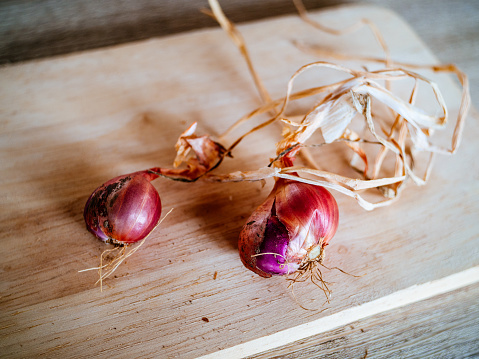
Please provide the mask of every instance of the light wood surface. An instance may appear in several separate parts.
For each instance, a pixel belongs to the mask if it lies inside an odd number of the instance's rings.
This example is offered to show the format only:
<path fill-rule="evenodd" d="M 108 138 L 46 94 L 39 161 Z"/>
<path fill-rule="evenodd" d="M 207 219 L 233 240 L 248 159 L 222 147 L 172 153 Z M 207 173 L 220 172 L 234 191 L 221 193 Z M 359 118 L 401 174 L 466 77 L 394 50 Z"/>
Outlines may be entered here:
<path fill-rule="evenodd" d="M 201 31 L 100 50 L 5 67 L 0 70 L 1 148 L 1 183 L 0 233 L 4 254 L 0 260 L 2 273 L 0 333 L 2 357 L 86 358 L 91 357 L 197 357 L 247 343 L 341 313 L 404 290 L 460 274 L 479 265 L 477 213 L 478 177 L 477 149 L 478 122 L 469 120 L 461 149 L 454 157 L 439 157 L 427 187 L 409 187 L 396 205 L 367 213 L 351 199 L 336 195 L 341 211 L 340 228 L 328 249 L 326 264 L 363 276 L 357 279 L 333 270 L 324 273 L 333 284 L 332 304 L 322 307 L 323 294 L 307 285 L 296 287 L 295 292 L 303 305 L 324 308 L 324 312 L 301 310 L 283 278 L 262 279 L 243 268 L 236 250 L 237 235 L 246 218 L 268 193 L 272 184 L 242 183 L 215 185 L 204 183 L 185 184 L 159 180 L 155 182 L 166 210 L 175 209 L 138 252 L 117 270 L 114 277 L 105 281 L 103 293 L 95 285 L 96 273 L 77 271 L 98 265 L 103 246 L 84 229 L 82 208 L 92 189 L 114 176 L 154 166 L 167 166 L 173 161 L 176 137 L 192 120 L 200 122 L 200 132 L 218 133 L 260 103 L 244 63 L 221 29 Z M 317 59 L 296 49 L 290 40 L 316 41 L 329 48 L 381 55 L 370 35 L 338 38 L 318 34 L 294 16 L 240 26 L 258 71 L 274 98 L 283 96 L 289 76 L 300 66 Z M 348 7 L 317 13 L 314 17 L 335 27 L 367 15 L 380 27 L 396 59 L 425 63 L 435 62 L 433 54 L 394 13 L 371 7 Z M 279 132 L 271 128 L 245 142 L 221 171 L 258 168 L 272 155 Z M 446 76 L 436 76 L 454 116 L 460 96 L 454 80 Z M 463 306 L 471 305 L 473 296 L 457 295 Z M 321 159 L 326 164 L 333 159 L 327 156 Z M 305 337 L 319 332 L 312 328 Z M 478 282 L 476 273 L 468 280 Z M 330 75 L 322 74 L 325 82 Z"/>

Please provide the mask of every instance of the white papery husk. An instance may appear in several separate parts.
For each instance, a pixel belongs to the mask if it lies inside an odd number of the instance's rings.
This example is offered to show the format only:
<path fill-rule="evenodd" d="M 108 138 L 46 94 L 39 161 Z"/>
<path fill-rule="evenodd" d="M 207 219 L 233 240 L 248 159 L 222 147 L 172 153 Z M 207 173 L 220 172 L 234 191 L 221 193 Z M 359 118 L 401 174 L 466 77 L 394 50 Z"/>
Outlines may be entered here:
<path fill-rule="evenodd" d="M 227 174 L 208 173 L 203 176 L 205 180 L 222 182 L 237 181 L 257 181 L 272 177 L 289 179 L 326 187 L 356 199 L 363 208 L 369 210 L 394 203 L 410 178 L 416 185 L 425 185 L 432 168 L 434 154 L 453 154 L 459 146 L 470 101 L 468 81 L 467 76 L 454 65 L 426 65 L 397 64 L 392 60 L 384 39 L 373 23 L 364 18 L 356 27 L 340 30 L 329 29 L 309 19 L 300 0 L 295 0 L 300 16 L 307 22 L 317 28 L 337 35 L 353 31 L 359 26 L 366 25 L 370 27 L 385 53 L 385 59 L 366 58 L 362 60 L 385 64 L 386 68 L 374 71 L 356 70 L 326 61 L 313 62 L 298 69 L 289 80 L 285 96 L 276 100 L 271 99 L 253 67 L 245 43 L 237 29 L 225 16 L 216 0 L 209 0 L 212 11 L 210 15 L 214 16 L 238 48 L 246 62 L 263 100 L 264 104 L 237 121 L 221 138 L 225 138 L 248 121 L 261 114 L 274 113 L 271 117 L 237 138 L 227 149 L 228 154 L 247 136 L 273 123 L 284 123 L 284 138 L 277 143 L 277 158 L 267 167 L 247 172 L 239 171 Z M 455 73 L 463 88 L 462 99 L 448 147 L 438 145 L 432 142 L 431 134 L 445 129 L 449 115 L 445 101 L 437 85 L 426 77 L 410 70 L 424 68 L 437 72 Z M 349 165 L 359 174 L 359 178 L 350 177 L 349 173 L 338 173 L 317 169 L 316 159 L 307 152 L 308 147 L 331 145 L 341 141 L 354 152 Z M 293 92 L 294 83 L 301 74 L 318 69 L 334 70 L 347 75 L 347 79 L 319 87 Z M 315 105 L 303 114 L 299 122 L 285 114 L 290 102 L 313 96 L 322 97 Z M 436 105 L 435 113 L 429 113 L 415 103 L 420 84 L 433 94 Z M 285 167 L 280 160 L 300 150 L 307 155 L 309 166 Z M 407 100 L 390 90 L 395 82 L 412 80 L 414 85 Z M 375 201 L 367 200 L 365 193 L 372 190 L 382 195 L 382 199 Z M 308 143 L 315 133 L 321 133 L 323 143 Z M 363 123 L 363 131 L 357 132 L 353 122 L 359 118 Z M 337 58 L 350 60 L 347 55 L 331 54 Z M 312 46 L 301 45 L 311 51 L 315 51 Z M 372 146 L 378 146 L 375 151 L 368 150 Z M 422 167 L 421 173 L 416 172 L 418 167 Z"/>
<path fill-rule="evenodd" d="M 279 155 L 295 145 L 307 147 L 307 141 L 315 132 L 320 131 L 325 145 L 340 141 L 357 146 L 354 152 L 358 154 L 362 142 L 370 141 L 365 138 L 373 138 L 377 146 L 394 154 L 395 167 L 399 168 L 393 176 L 378 178 L 353 178 L 339 174 L 306 167 L 280 168 L 270 167 L 248 172 L 237 172 L 224 175 L 208 174 L 205 179 L 219 181 L 261 180 L 269 177 L 292 178 L 298 181 L 323 186 L 355 198 L 362 207 L 368 210 L 391 204 L 399 196 L 399 191 L 388 187 L 393 184 L 402 188 L 409 177 L 418 185 L 425 184 L 431 169 L 432 161 L 430 155 L 423 174 L 415 173 L 413 166 L 417 161 L 417 153 L 431 153 L 450 154 L 454 153 L 459 143 L 467 111 L 459 111 L 450 147 L 439 146 L 431 142 L 429 134 L 446 127 L 448 112 L 445 102 L 436 84 L 419 74 L 402 68 L 389 69 L 374 71 L 358 71 L 328 62 L 320 61 L 303 66 L 290 79 L 285 97 L 279 101 L 269 102 L 238 121 L 232 129 L 259 114 L 266 112 L 280 104 L 281 108 L 274 117 L 267 121 L 263 125 L 276 121 L 281 121 L 296 130 L 286 131 L 285 138 L 277 143 L 277 154 Z M 388 83 L 412 78 L 416 82 L 422 82 L 428 86 L 434 95 L 437 105 L 436 111 L 440 115 L 430 114 L 414 104 L 416 85 L 413 90 L 409 101 L 404 100 L 378 82 L 382 81 Z M 324 87 L 298 93 L 293 93 L 294 82 L 299 75 L 315 68 L 325 68 L 334 69 L 350 75 L 349 79 Z M 283 116 L 290 101 L 317 94 L 324 92 L 323 99 L 305 114 L 300 122 L 296 122 Z M 388 121 L 393 124 L 386 129 L 384 118 L 373 117 L 373 103 L 387 107 L 390 111 L 388 115 L 391 119 L 395 117 L 406 126 L 407 134 L 402 140 L 398 140 L 398 121 Z M 360 194 L 366 190 L 387 187 L 382 189 L 384 199 L 373 203 Z M 361 137 L 350 128 L 352 120 L 359 117 L 363 120 L 367 133 Z M 377 159 L 373 173 L 378 174 L 385 162 Z M 292 173 L 306 174 L 310 177 L 296 177 Z M 260 128 L 254 128 L 249 134 Z M 407 140 L 411 144 L 406 148 Z M 357 140 L 350 140 L 353 136 Z"/>

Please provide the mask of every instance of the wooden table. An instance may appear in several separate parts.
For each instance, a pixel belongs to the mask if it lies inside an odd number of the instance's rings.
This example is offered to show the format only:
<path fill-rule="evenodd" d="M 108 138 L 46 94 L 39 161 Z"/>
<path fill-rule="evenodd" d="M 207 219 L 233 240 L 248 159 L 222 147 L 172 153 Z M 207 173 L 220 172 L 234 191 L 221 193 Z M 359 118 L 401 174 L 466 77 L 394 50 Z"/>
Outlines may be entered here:
<path fill-rule="evenodd" d="M 0 239 L 3 245 L 1 290 L 0 357 L 90 358 L 94 357 L 267 358 L 365 357 L 470 357 L 479 353 L 479 256 L 477 140 L 479 132 L 476 114 L 470 115 L 463 143 L 457 155 L 438 159 L 428 186 L 407 188 L 396 205 L 367 213 L 348 197 L 336 196 L 341 210 L 341 227 L 328 249 L 328 264 L 362 276 L 358 279 L 333 270 L 325 273 L 332 283 L 333 299 L 328 306 L 314 299 L 322 295 L 307 285 L 294 289 L 303 304 L 318 306 L 325 311 L 306 311 L 300 308 L 283 278 L 263 279 L 246 270 L 237 259 L 236 237 L 246 218 L 268 193 L 271 184 L 241 183 L 214 185 L 203 183 L 186 184 L 163 180 L 156 182 L 165 210 L 175 208 L 139 251 L 117 270 L 114 278 L 106 279 L 102 292 L 94 284 L 97 273 L 77 271 L 97 265 L 103 248 L 84 228 L 81 210 L 91 190 L 111 177 L 156 165 L 168 166 L 173 159 L 175 138 L 192 121 L 199 121 L 201 131 L 217 134 L 260 102 L 242 60 L 220 29 L 210 29 L 0 68 L 1 172 Z M 240 25 L 258 70 L 273 97 L 282 97 L 287 79 L 300 65 L 316 59 L 295 49 L 290 39 L 317 41 L 319 36 L 294 16 Z M 367 15 L 382 29 L 394 55 L 403 60 L 427 63 L 436 59 L 408 26 L 394 14 L 371 6 L 333 9 L 313 14 L 315 18 L 335 26 Z M 277 134 L 273 128 L 259 140 L 252 137 L 221 170 L 259 168 L 271 153 Z M 378 48 L 366 35 L 341 39 L 325 36 L 320 43 L 330 48 L 355 49 L 380 55 Z M 436 79 L 455 114 L 459 97 L 456 81 L 441 75 Z"/>
<path fill-rule="evenodd" d="M 172 1 L 138 0 L 133 3 L 110 0 L 73 0 L 69 1 L 57 0 L 29 1 L 0 1 L 0 64 L 54 56 L 63 54 L 178 33 L 216 25 L 212 19 L 198 14 L 200 10 L 208 7 L 207 0 L 178 0 Z M 479 73 L 477 65 L 479 54 L 479 26 L 477 20 L 479 5 L 476 0 L 461 0 L 457 1 L 441 0 L 369 0 L 363 2 L 391 10 L 403 18 L 419 35 L 441 62 L 458 64 L 470 77 L 473 101 L 477 104 L 479 100 Z M 236 23 L 296 13 L 291 0 L 226 0 L 221 2 L 227 15 Z M 308 9 L 315 10 L 333 6 L 362 3 L 355 0 L 303 0 Z"/>

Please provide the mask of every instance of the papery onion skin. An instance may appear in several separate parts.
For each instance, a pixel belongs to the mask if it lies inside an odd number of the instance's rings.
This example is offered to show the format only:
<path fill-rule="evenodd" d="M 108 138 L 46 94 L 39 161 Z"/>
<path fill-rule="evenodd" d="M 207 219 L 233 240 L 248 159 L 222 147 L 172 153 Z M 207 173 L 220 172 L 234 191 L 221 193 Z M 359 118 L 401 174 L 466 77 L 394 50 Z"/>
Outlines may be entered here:
<path fill-rule="evenodd" d="M 143 239 L 155 228 L 159 221 L 162 207 L 160 197 L 156 189 L 150 182 L 159 176 L 148 171 L 141 171 L 117 177 L 103 184 L 92 193 L 85 206 L 84 213 L 84 219 L 88 230 L 101 240 L 109 243 L 126 245 L 137 242 Z"/>
<path fill-rule="evenodd" d="M 336 232 L 339 220 L 339 212 L 337 204 L 333 196 L 323 187 L 311 185 L 296 181 L 279 179 L 268 197 L 252 214 L 240 233 L 239 244 L 240 257 L 244 265 L 249 269 L 263 277 L 270 277 L 274 275 L 286 275 L 294 272 L 309 260 L 317 260 L 322 254 L 324 249 Z"/>

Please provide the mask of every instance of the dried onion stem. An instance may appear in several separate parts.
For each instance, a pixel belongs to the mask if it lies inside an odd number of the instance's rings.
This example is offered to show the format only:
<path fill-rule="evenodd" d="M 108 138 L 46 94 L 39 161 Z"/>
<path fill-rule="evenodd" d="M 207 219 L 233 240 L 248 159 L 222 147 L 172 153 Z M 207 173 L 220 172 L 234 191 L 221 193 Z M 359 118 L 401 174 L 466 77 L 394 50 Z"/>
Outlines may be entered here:
<path fill-rule="evenodd" d="M 405 64 L 392 61 L 389 50 L 380 32 L 374 24 L 365 18 L 358 24 L 345 30 L 334 30 L 323 26 L 309 18 L 300 0 L 293 0 L 302 19 L 320 30 L 339 35 L 354 31 L 365 24 L 371 28 L 385 54 L 385 59 L 372 59 L 384 64 L 385 68 L 373 71 L 352 69 L 332 62 L 319 61 L 304 65 L 289 78 L 284 98 L 272 100 L 254 68 L 242 36 L 233 24 L 226 18 L 217 0 L 209 0 L 213 15 L 236 45 L 245 60 L 264 103 L 238 120 L 221 136 L 222 140 L 232 134 L 249 121 L 269 112 L 271 116 L 240 135 L 222 152 L 218 152 L 221 157 L 217 163 L 232 152 L 246 137 L 274 123 L 281 123 L 287 126 L 283 132 L 284 138 L 276 143 L 277 158 L 270 162 L 270 166 L 247 172 L 239 171 L 223 174 L 211 173 L 218 165 L 203 166 L 207 169 L 201 172 L 201 179 L 216 182 L 245 181 L 261 181 L 270 177 L 292 179 L 329 188 L 356 199 L 363 208 L 369 210 L 394 203 L 409 178 L 417 185 L 425 185 L 431 172 L 434 154 L 453 154 L 459 146 L 470 101 L 467 76 L 454 65 L 436 65 L 428 67 L 423 65 Z M 450 72 L 455 74 L 463 87 L 462 98 L 449 148 L 432 143 L 431 138 L 435 130 L 444 130 L 450 114 L 437 84 L 412 69 L 430 69 L 436 72 Z M 343 143 L 353 152 L 349 166 L 361 174 L 361 178 L 354 178 L 342 174 L 319 169 L 316 158 L 309 153 L 304 156 L 310 167 L 292 166 L 295 155 L 315 146 L 329 145 L 335 143 Z M 293 91 L 296 80 L 304 73 L 317 70 L 334 71 L 347 76 L 346 79 L 322 86 L 311 88 L 297 92 Z M 294 101 L 320 96 L 319 101 L 298 119 L 289 117 L 286 113 L 289 104 Z M 436 103 L 436 113 L 428 113 L 416 103 L 420 83 L 432 93 Z M 407 99 L 403 99 L 390 88 L 396 82 L 413 80 L 414 85 Z M 429 154 L 422 174 L 416 173 L 419 162 L 417 153 Z M 376 202 L 366 199 L 361 192 L 373 190 L 384 198 Z M 308 143 L 312 135 L 320 132 L 325 143 L 313 144 Z M 357 132 L 351 125 L 359 120 L 363 121 L 364 133 Z M 370 142 L 380 147 L 377 151 L 370 151 L 364 146 Z M 362 169 L 356 165 L 356 158 L 362 161 Z M 382 115 L 376 108 L 387 109 Z M 393 154 L 391 162 L 387 156 L 388 152 Z M 298 178 L 297 173 L 307 176 Z"/>

